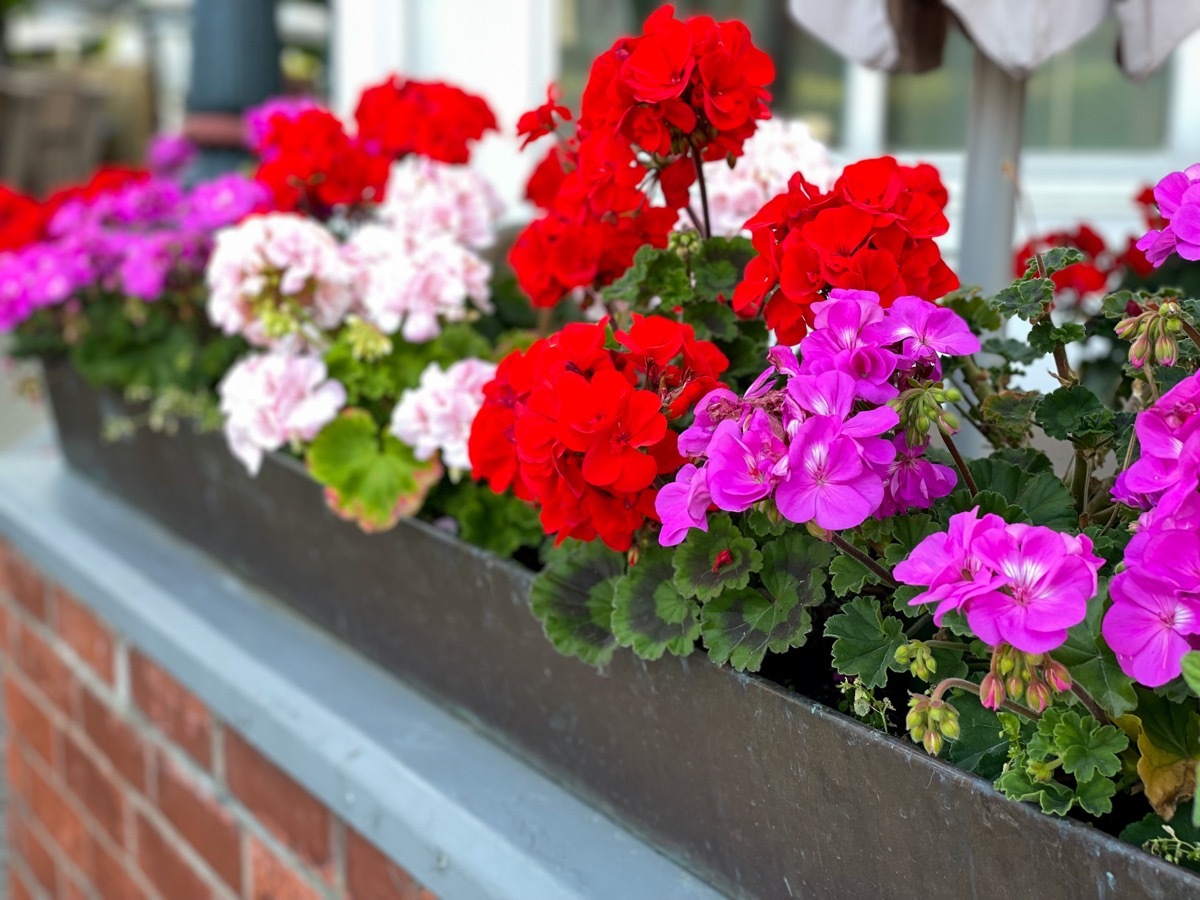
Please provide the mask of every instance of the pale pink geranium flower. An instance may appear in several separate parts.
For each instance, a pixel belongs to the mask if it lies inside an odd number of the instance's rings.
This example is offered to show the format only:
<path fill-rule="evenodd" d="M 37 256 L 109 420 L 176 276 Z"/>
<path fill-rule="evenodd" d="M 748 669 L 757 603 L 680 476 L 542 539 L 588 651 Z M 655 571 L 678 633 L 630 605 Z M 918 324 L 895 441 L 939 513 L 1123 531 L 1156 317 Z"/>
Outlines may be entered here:
<path fill-rule="evenodd" d="M 1110 585 L 1113 604 L 1104 616 L 1102 635 L 1113 650 L 1123 671 L 1137 682 L 1149 687 L 1157 687 L 1180 675 L 1182 657 L 1191 650 L 1200 648 L 1200 535 L 1188 530 L 1139 533 L 1126 550 L 1126 569 L 1114 577 Z"/>
<path fill-rule="evenodd" d="M 264 453 L 276 450 L 292 442 L 312 440 L 346 403 L 346 393 L 343 384 L 328 378 L 324 362 L 316 355 L 295 355 L 278 350 L 248 356 L 238 361 L 225 376 L 218 387 L 221 411 L 225 417 L 224 432 L 231 451 L 246 467 L 252 476 L 258 474 Z"/>
<path fill-rule="evenodd" d="M 409 342 L 426 342 L 440 335 L 442 321 L 462 321 L 468 317 L 471 305 L 482 311 L 490 310 L 489 283 L 491 268 L 485 261 L 449 234 L 439 233 L 417 235 L 407 234 L 382 225 L 365 225 L 356 232 L 345 247 L 345 258 L 352 269 L 362 312 L 370 321 L 387 334 L 399 333 Z"/>
<path fill-rule="evenodd" d="M 227 334 L 240 334 L 256 346 L 271 346 L 279 340 L 268 333 L 261 316 L 264 308 L 278 310 L 293 304 L 313 327 L 329 330 L 338 327 L 352 306 L 352 271 L 343 259 L 335 237 L 315 220 L 288 213 L 274 213 L 247 219 L 236 226 L 219 232 L 207 270 L 209 318 Z"/>
<path fill-rule="evenodd" d="M 483 403 L 483 387 L 494 378 L 496 365 L 473 357 L 455 363 L 445 370 L 433 362 L 423 371 L 418 388 L 405 390 L 393 412 L 390 430 L 398 439 L 413 448 L 416 459 L 424 461 L 440 453 L 442 463 L 449 469 L 468 471 L 471 467 L 468 451 L 468 442 L 473 421 Z"/>
<path fill-rule="evenodd" d="M 427 236 L 448 235 L 458 243 L 473 249 L 487 248 L 494 243 L 496 224 L 504 207 L 491 183 L 478 172 L 467 166 L 445 164 L 417 156 L 410 156 L 392 165 L 386 193 L 379 210 L 380 220 L 394 230 L 417 239 Z"/>

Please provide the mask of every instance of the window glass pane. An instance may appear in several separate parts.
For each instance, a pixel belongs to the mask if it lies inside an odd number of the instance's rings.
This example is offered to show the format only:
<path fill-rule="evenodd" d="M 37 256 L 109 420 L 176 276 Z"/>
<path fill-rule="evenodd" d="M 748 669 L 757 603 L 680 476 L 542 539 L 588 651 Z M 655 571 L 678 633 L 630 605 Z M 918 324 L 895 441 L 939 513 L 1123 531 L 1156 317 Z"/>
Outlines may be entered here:
<path fill-rule="evenodd" d="M 777 115 L 805 120 L 820 139 L 835 144 L 840 140 L 844 100 L 844 62 L 839 56 L 799 29 L 789 18 L 785 3 L 766 3 L 759 0 L 684 0 L 675 3 L 677 17 L 706 13 L 719 20 L 737 18 L 748 24 L 756 44 L 773 57 L 777 70 L 773 107 Z M 613 0 L 601 3 L 594 0 L 560 0 L 559 39 L 561 66 L 559 84 L 570 106 L 575 110 L 593 58 L 609 48 L 619 36 L 636 33 L 645 19 L 660 5 L 660 0 Z"/>
<path fill-rule="evenodd" d="M 1113 59 L 1117 36 L 1117 23 L 1109 20 L 1074 48 L 1051 59 L 1035 73 L 1028 83 L 1024 129 L 1024 147 L 1061 150 L 1150 149 L 1162 146 L 1165 137 L 1168 82 L 1165 67 L 1140 85 L 1127 80 Z M 948 37 L 942 68 L 919 75 L 896 75 L 889 80 L 887 135 L 889 147 L 920 149 L 959 149 L 965 146 L 969 94 L 974 50 L 968 39 L 955 28 Z"/>

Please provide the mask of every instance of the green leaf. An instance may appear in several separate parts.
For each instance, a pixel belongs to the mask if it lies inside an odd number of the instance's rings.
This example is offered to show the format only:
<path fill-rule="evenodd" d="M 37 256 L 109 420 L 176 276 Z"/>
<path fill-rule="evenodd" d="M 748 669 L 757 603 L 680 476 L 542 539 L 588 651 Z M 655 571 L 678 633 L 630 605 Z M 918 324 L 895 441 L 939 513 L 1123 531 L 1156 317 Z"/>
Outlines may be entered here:
<path fill-rule="evenodd" d="M 1069 322 L 1056 326 L 1050 321 L 1041 321 L 1032 327 L 1028 336 L 1028 341 L 1031 348 L 1042 354 L 1052 353 L 1059 344 L 1065 345 L 1085 340 L 1087 336 L 1086 331 L 1083 325 Z"/>
<path fill-rule="evenodd" d="M 1053 465 L 1047 454 L 1032 448 L 1004 448 L 993 453 L 990 458 L 1013 465 L 1027 472 L 1034 473 L 1053 471 Z"/>
<path fill-rule="evenodd" d="M 624 565 L 623 557 L 598 542 L 587 543 L 569 540 L 548 553 L 545 568 L 535 577 L 530 594 L 530 604 L 533 615 L 541 621 L 546 635 L 560 653 L 578 658 L 590 665 L 599 667 L 608 664 L 617 645 L 611 629 L 614 591 Z"/>
<path fill-rule="evenodd" d="M 760 577 L 766 590 L 777 600 L 796 598 L 802 606 L 814 606 L 824 601 L 826 594 L 825 585 L 829 563 L 834 554 L 834 548 L 800 531 L 793 530 L 780 537 L 765 543 L 762 548 L 763 566 Z"/>
<path fill-rule="evenodd" d="M 840 613 L 826 621 L 825 636 L 835 638 L 832 650 L 834 667 L 839 673 L 848 677 L 858 676 L 866 687 L 882 687 L 887 682 L 887 671 L 901 671 L 904 667 L 896 661 L 895 652 L 905 642 L 902 621 L 890 616 L 884 617 L 879 601 L 872 598 L 858 597 L 847 602 Z"/>
<path fill-rule="evenodd" d="M 692 258 L 692 272 L 695 284 L 695 297 L 702 301 L 729 301 L 736 286 L 741 280 L 746 265 L 756 254 L 750 240 L 739 236 L 731 238 L 717 237 L 705 240 Z"/>
<path fill-rule="evenodd" d="M 1081 808 L 1090 814 L 1097 817 L 1106 815 L 1112 811 L 1112 798 L 1116 792 L 1116 785 L 1109 777 L 1098 776 L 1076 785 L 1075 798 Z"/>
<path fill-rule="evenodd" d="M 668 249 L 659 249 L 644 243 L 637 251 L 632 264 L 621 277 L 603 289 L 602 294 L 606 301 L 622 301 L 637 307 L 655 297 L 659 297 L 668 308 L 684 304 L 692 295 L 691 282 L 685 262 L 676 252 Z"/>
<path fill-rule="evenodd" d="M 725 590 L 719 597 L 704 604 L 701 611 L 702 635 L 710 657 L 717 664 L 728 663 L 739 671 L 758 671 L 767 651 L 780 652 L 803 645 L 811 628 L 810 610 L 798 602 L 798 598 L 771 600 L 752 588 Z"/>
<path fill-rule="evenodd" d="M 1022 510 L 1031 524 L 1041 525 L 1065 531 L 1078 527 L 1078 517 L 1074 510 L 1074 497 L 1054 474 L 1027 472 L 1016 466 L 993 458 L 971 460 L 968 464 L 977 485 L 982 490 L 995 491 Z"/>
<path fill-rule="evenodd" d="M 1105 590 L 1102 586 L 1099 597 L 1089 603 L 1086 619 L 1069 630 L 1067 640 L 1050 655 L 1068 668 L 1074 681 L 1091 696 L 1114 719 L 1133 710 L 1138 704 L 1132 681 L 1119 667 L 1114 653 L 1101 638 L 1101 623 L 1106 605 L 1104 601 Z"/>
<path fill-rule="evenodd" d="M 434 460 L 418 462 L 411 449 L 389 433 L 382 431 L 372 416 L 363 409 L 349 408 L 321 430 L 307 450 L 306 461 L 310 474 L 326 488 L 325 495 L 330 506 L 339 516 L 355 522 L 366 532 L 390 529 L 401 516 L 412 515 L 418 511 L 426 493 L 442 474 L 441 466 Z"/>
<path fill-rule="evenodd" d="M 942 530 L 941 526 L 928 515 L 921 513 L 915 513 L 893 517 L 892 542 L 884 548 L 884 560 L 887 568 L 893 567 L 909 557 L 918 545 L 927 537 Z"/>
<path fill-rule="evenodd" d="M 1127 826 L 1119 835 L 1122 840 L 1144 849 L 1150 841 L 1172 841 L 1172 837 L 1164 828 L 1165 822 L 1162 817 L 1154 813 L 1149 813 L 1142 819 Z M 1170 826 L 1175 835 L 1175 839 L 1192 844 L 1200 844 L 1200 829 L 1194 821 L 1194 814 L 1200 811 L 1200 804 L 1192 801 L 1181 806 L 1171 821 Z M 1178 860 L 1179 864 L 1194 871 L 1200 871 L 1200 860 L 1185 856 Z"/>
<path fill-rule="evenodd" d="M 1191 691 L 1200 696 L 1200 651 L 1189 651 L 1182 659 L 1182 674 L 1185 681 Z"/>
<path fill-rule="evenodd" d="M 1053 280 L 1046 278 L 1020 279 L 1001 291 L 990 301 L 995 309 L 1005 316 L 1016 316 L 1032 322 L 1043 314 L 1053 300 L 1054 290 Z"/>
<path fill-rule="evenodd" d="M 998 330 L 1002 323 L 1002 318 L 976 286 L 958 290 L 943 298 L 941 305 L 953 310 L 966 321 L 975 334 Z"/>
<path fill-rule="evenodd" d="M 970 510 L 975 507 L 979 507 L 979 515 L 996 514 L 1009 523 L 1029 523 L 1029 519 L 1024 510 L 1009 501 L 1006 496 L 996 491 L 981 489 L 973 496 L 964 489 L 959 489 L 947 497 L 936 502 L 934 508 L 939 513 L 939 520 L 946 524 L 952 515 Z"/>
<path fill-rule="evenodd" d="M 745 588 L 749 583 L 750 575 L 761 568 L 763 558 L 753 539 L 742 535 L 726 514 L 710 516 L 708 532 L 691 529 L 685 541 L 676 548 L 674 555 L 675 583 L 682 594 L 706 602 L 720 595 L 723 590 Z"/>
<path fill-rule="evenodd" d="M 1072 710 L 1063 713 L 1054 729 L 1054 739 L 1059 749 L 1064 771 L 1074 776 L 1081 783 L 1089 781 L 1098 775 L 1108 778 L 1120 771 L 1121 763 L 1118 755 L 1128 747 L 1128 737 L 1114 726 L 1101 724 L 1091 716 L 1082 716 Z"/>
<path fill-rule="evenodd" d="M 992 337 L 983 341 L 981 348 L 983 353 L 999 355 L 1011 363 L 1027 366 L 1042 358 L 1045 354 L 1035 351 L 1028 343 L 1009 338 Z"/>
<path fill-rule="evenodd" d="M 788 521 L 777 515 L 774 521 L 765 509 L 760 504 L 753 507 L 744 514 L 744 522 L 751 532 L 761 538 L 778 536 L 786 532 L 791 527 Z"/>
<path fill-rule="evenodd" d="M 612 615 L 612 630 L 620 646 L 631 648 L 639 657 L 649 660 L 659 659 L 666 651 L 678 656 L 690 655 L 700 634 L 699 605 L 693 598 L 683 598 L 674 584 L 672 552 L 664 548 L 652 547 L 644 550 L 637 564 L 616 582 Z"/>
<path fill-rule="evenodd" d="M 986 397 L 979 408 L 984 421 L 1014 441 L 1022 441 L 1030 435 L 1034 411 L 1041 396 L 1039 392 L 1000 391 Z"/>
<path fill-rule="evenodd" d="M 503 558 L 511 557 L 520 547 L 537 547 L 545 537 L 537 510 L 527 503 L 510 494 L 498 494 L 485 486 L 465 479 L 455 486 L 443 503 L 443 511 L 457 520 L 459 537 L 468 543 L 481 547 Z"/>
<path fill-rule="evenodd" d="M 989 780 L 995 780 L 1000 774 L 1008 757 L 1009 741 L 1002 728 L 996 713 L 983 707 L 975 695 L 965 692 L 956 692 L 952 703 L 959 715 L 960 735 L 959 740 L 947 742 L 946 747 L 947 758 L 960 767 Z"/>
<path fill-rule="evenodd" d="M 683 321 L 693 326 L 696 338 L 702 340 L 710 340 L 731 341 L 737 338 L 739 325 L 737 317 L 731 307 L 714 301 L 704 301 L 690 304 L 684 307 Z"/>
<path fill-rule="evenodd" d="M 1060 440 L 1069 440 L 1081 447 L 1095 448 L 1110 442 L 1115 436 L 1115 415 L 1090 389 L 1079 385 L 1058 388 L 1043 399 L 1036 413 L 1037 424 L 1051 437 Z"/>
<path fill-rule="evenodd" d="M 844 554 L 840 554 L 831 561 L 829 568 L 831 577 L 830 586 L 836 596 L 840 598 L 860 593 L 867 583 L 878 584 L 879 580 L 875 573 L 857 559 Z"/>
<path fill-rule="evenodd" d="M 1065 816 L 1074 804 L 1075 794 L 1068 786 L 1053 780 L 1042 782 L 1034 781 L 1028 773 L 1025 766 L 1025 758 L 1023 754 L 1010 761 L 1008 766 L 995 782 L 995 787 L 1011 799 L 1019 801 L 1036 801 L 1044 813 Z"/>

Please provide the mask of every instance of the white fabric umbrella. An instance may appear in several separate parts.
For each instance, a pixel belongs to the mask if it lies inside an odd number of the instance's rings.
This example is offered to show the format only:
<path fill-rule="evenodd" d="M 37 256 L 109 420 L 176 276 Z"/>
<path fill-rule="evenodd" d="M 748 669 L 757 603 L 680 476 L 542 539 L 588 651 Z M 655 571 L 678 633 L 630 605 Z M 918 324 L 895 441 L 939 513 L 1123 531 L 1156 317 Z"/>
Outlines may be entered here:
<path fill-rule="evenodd" d="M 1115 59 L 1128 76 L 1138 81 L 1152 73 L 1182 40 L 1200 27 L 1200 0 L 838 0 L 788 0 L 793 19 L 840 54 L 865 66 L 889 71 L 922 72 L 940 65 L 942 48 L 950 22 L 956 19 L 977 48 L 969 117 L 960 271 L 963 281 L 995 290 L 1007 282 L 1015 212 L 1016 183 L 1011 176 L 1019 160 L 1026 79 L 1044 62 L 1088 36 L 1109 14 L 1116 17 L 1120 30 Z"/>

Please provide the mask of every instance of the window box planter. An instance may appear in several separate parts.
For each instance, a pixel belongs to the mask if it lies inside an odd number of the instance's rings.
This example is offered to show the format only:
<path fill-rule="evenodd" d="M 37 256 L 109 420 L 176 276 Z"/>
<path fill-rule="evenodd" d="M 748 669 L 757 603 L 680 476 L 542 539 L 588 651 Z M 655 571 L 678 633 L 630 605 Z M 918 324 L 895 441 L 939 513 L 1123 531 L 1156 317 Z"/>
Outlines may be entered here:
<path fill-rule="evenodd" d="M 812 701 L 757 678 L 714 666 L 704 657 L 646 663 L 621 653 L 603 674 L 556 654 L 526 606 L 531 574 L 420 522 L 407 521 L 383 535 L 366 536 L 324 510 L 319 488 L 293 460 L 269 457 L 258 479 L 250 480 L 217 435 L 168 437 L 143 431 L 121 444 L 103 444 L 98 436 L 104 415 L 123 410 L 118 398 L 91 390 L 65 365 L 51 364 L 46 375 L 64 453 L 70 465 L 207 552 L 403 680 L 428 691 L 504 744 L 735 896 L 994 896 L 1076 898 L 1180 897 L 1200 895 L 1200 878 L 1096 830 L 1006 800 L 983 781 Z"/>

